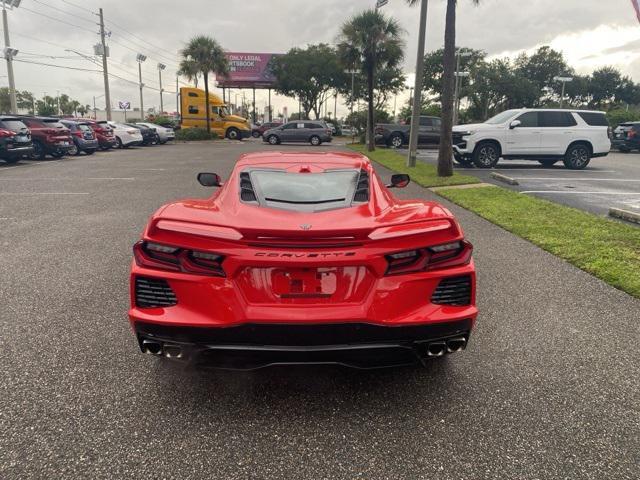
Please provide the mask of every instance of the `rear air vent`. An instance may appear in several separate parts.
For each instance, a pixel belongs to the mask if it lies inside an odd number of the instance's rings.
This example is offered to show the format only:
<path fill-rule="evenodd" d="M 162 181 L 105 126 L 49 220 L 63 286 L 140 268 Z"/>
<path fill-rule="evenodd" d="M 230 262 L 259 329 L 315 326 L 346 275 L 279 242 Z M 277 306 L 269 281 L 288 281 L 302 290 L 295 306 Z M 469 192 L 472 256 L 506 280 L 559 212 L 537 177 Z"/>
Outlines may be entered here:
<path fill-rule="evenodd" d="M 452 277 L 444 279 L 439 283 L 432 296 L 431 300 L 434 304 L 462 306 L 471 304 L 471 276 L 461 276 L 459 277 Z"/>
<path fill-rule="evenodd" d="M 135 282 L 135 302 L 137 307 L 144 308 L 152 308 L 172 306 L 177 304 L 177 300 L 175 294 L 169 285 L 166 280 L 142 277 L 136 277 Z"/>
<path fill-rule="evenodd" d="M 245 202 L 256 202 L 257 198 L 251 182 L 250 174 L 247 172 L 242 172 L 240 175 L 240 191 L 241 200 Z"/>
<path fill-rule="evenodd" d="M 358 182 L 354 196 L 354 202 L 367 202 L 369 199 L 369 175 L 367 171 L 361 169 L 359 177 Z"/>

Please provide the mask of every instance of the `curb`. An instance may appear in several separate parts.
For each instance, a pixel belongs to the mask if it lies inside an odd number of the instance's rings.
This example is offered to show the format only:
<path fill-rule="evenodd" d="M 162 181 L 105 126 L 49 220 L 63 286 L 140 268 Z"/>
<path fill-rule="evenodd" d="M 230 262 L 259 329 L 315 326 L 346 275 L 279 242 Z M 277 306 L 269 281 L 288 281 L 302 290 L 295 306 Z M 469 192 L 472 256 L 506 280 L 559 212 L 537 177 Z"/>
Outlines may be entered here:
<path fill-rule="evenodd" d="M 510 185 L 519 185 L 519 182 L 513 178 L 497 173 L 493 172 L 489 175 L 493 178 L 504 183 L 506 183 Z"/>
<path fill-rule="evenodd" d="M 608 214 L 612 217 L 622 219 L 631 222 L 635 223 L 640 224 L 640 213 L 633 212 L 626 210 L 611 207 Z"/>

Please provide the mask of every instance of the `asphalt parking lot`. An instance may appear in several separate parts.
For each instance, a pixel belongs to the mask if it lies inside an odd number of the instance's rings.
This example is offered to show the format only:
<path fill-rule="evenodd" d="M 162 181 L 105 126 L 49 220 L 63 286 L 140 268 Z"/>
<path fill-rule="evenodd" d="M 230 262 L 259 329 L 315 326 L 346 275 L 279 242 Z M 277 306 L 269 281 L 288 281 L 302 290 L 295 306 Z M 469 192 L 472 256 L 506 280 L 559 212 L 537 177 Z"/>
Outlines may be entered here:
<path fill-rule="evenodd" d="M 240 153 L 265 149 L 319 151 L 340 147 L 268 146 L 256 141 L 237 143 L 222 141 L 135 149 L 0 168 L 0 443 L 0 479 L 80 478 L 369 479 L 637 479 L 640 447 L 639 351 L 637 345 L 640 302 L 463 209 L 450 205 L 473 243 L 479 278 L 479 321 L 468 350 L 422 368 L 358 371 L 330 367 L 275 368 L 249 373 L 193 371 L 140 354 L 127 322 L 129 267 L 132 247 L 151 213 L 167 200 L 211 194 L 194 178 L 199 171 L 214 171 L 226 177 Z M 412 184 L 398 193 L 404 198 L 435 198 L 432 193 Z M 379 167 L 379 174 L 386 179 L 391 173 Z"/>
<path fill-rule="evenodd" d="M 606 157 L 592 159 L 590 164 L 586 169 L 577 171 L 566 169 L 561 161 L 551 168 L 546 168 L 535 161 L 501 160 L 495 169 L 483 169 L 456 167 L 461 173 L 474 175 L 486 182 L 498 185 L 600 215 L 607 215 L 609 208 L 613 207 L 640 213 L 640 154 L 612 152 Z M 419 160 L 434 164 L 437 162 L 437 150 L 419 150 Z M 518 180 L 519 186 L 511 186 L 493 179 L 490 175 L 494 171 Z"/>

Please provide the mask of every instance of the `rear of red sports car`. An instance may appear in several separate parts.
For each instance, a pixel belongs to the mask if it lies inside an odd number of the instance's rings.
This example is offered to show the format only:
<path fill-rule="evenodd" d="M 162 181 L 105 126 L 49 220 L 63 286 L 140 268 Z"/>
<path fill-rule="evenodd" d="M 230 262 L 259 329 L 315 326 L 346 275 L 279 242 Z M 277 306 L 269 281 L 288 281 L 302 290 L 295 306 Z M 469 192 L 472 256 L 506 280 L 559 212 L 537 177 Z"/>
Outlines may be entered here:
<path fill-rule="evenodd" d="M 154 214 L 133 252 L 130 321 L 143 352 L 207 366 L 250 369 L 276 364 L 329 363 L 368 368 L 419 363 L 465 349 L 477 315 L 472 248 L 450 211 L 435 202 L 397 200 L 377 177 L 368 159 L 359 155 L 339 153 L 309 154 L 264 153 L 242 156 L 228 180 L 209 200 L 184 200 L 164 206 Z"/>

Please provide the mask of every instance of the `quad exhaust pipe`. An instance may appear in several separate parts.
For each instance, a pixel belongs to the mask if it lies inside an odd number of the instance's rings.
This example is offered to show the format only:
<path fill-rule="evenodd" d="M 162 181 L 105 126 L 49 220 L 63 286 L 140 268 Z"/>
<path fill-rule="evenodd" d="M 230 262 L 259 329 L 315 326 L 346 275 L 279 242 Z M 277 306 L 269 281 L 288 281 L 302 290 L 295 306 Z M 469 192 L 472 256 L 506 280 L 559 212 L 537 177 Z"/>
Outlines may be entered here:
<path fill-rule="evenodd" d="M 440 357 L 446 354 L 458 352 L 463 350 L 466 348 L 467 338 L 463 336 L 459 337 L 455 337 L 440 341 L 432 342 L 427 345 L 426 351 L 427 357 Z"/>
<path fill-rule="evenodd" d="M 141 346 L 143 353 L 149 354 L 155 356 L 163 356 L 167 358 L 181 359 L 183 356 L 182 346 L 175 344 L 163 343 L 156 341 L 147 339 L 143 339 Z"/>

